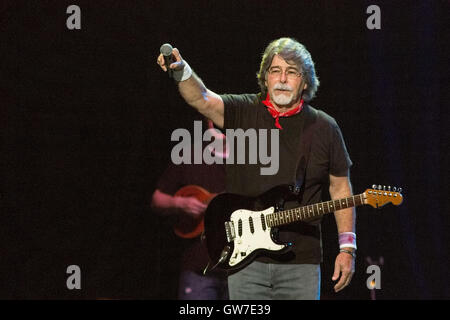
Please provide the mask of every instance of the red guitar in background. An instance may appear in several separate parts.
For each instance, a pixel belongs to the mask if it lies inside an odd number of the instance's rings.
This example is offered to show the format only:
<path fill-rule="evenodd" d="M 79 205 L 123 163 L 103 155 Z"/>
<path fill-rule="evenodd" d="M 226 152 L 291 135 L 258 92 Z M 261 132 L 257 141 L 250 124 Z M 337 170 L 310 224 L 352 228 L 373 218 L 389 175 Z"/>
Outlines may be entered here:
<path fill-rule="evenodd" d="M 182 238 L 187 239 L 192 239 L 197 237 L 201 235 L 204 229 L 204 214 L 197 218 L 195 218 L 185 215 L 180 215 L 174 227 L 174 231 L 176 235 Z M 199 186 L 195 185 L 188 185 L 183 187 L 176 192 L 174 196 L 183 197 L 194 197 L 202 203 L 207 204 L 217 195 L 209 192 L 205 189 Z"/>

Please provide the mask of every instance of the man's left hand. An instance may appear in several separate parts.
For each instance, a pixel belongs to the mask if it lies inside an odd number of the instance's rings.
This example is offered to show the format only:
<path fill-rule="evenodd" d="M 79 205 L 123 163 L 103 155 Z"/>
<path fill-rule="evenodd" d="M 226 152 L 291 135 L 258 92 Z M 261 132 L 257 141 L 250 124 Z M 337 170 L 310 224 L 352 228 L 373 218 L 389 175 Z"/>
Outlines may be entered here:
<path fill-rule="evenodd" d="M 334 281 L 339 280 L 337 284 L 334 287 L 335 292 L 338 292 L 347 286 L 350 282 L 355 271 L 354 258 L 349 253 L 342 252 L 337 255 L 335 262 L 335 266 L 334 273 L 332 279 Z"/>

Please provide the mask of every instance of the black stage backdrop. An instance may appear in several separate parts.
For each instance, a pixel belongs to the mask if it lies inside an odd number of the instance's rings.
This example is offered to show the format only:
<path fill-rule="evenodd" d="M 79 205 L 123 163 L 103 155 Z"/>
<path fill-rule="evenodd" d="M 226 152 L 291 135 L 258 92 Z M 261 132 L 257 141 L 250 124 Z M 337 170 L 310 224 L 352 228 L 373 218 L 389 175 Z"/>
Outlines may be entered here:
<path fill-rule="evenodd" d="M 333 215 L 326 216 L 323 223 L 324 258 L 322 284 L 322 299 L 371 299 L 366 284 L 366 257 L 385 258 L 381 270 L 381 289 L 376 291 L 377 299 L 450 299 L 448 263 L 448 180 L 448 120 L 444 95 L 448 89 L 448 41 L 444 39 L 448 31 L 448 1 L 417 1 L 42 1 L 2 1 L 0 6 L 1 66 L 1 166 L 0 299 L 175 299 L 178 264 L 183 243 L 173 235 L 170 224 L 148 208 L 157 179 L 170 160 L 171 134 L 175 128 L 192 129 L 197 114 L 182 101 L 173 82 L 157 67 L 156 60 L 161 44 L 169 42 L 176 46 L 209 88 L 218 93 L 257 92 L 256 76 L 262 51 L 271 40 L 283 36 L 293 37 L 305 44 L 313 56 L 321 83 L 317 97 L 312 104 L 335 117 L 341 127 L 354 165 L 351 174 L 354 192 L 359 193 L 374 184 L 402 187 L 405 200 L 400 207 L 388 206 L 379 211 L 367 206 L 357 209 L 358 254 L 354 278 L 350 286 L 341 293 L 333 293 L 331 277 L 338 244 Z M 81 8 L 81 30 L 68 30 L 66 8 L 74 3 Z M 366 27 L 367 7 L 374 4 L 381 8 L 381 30 L 371 30 Z M 68 290 L 66 268 L 75 264 L 81 268 L 81 290 Z"/>

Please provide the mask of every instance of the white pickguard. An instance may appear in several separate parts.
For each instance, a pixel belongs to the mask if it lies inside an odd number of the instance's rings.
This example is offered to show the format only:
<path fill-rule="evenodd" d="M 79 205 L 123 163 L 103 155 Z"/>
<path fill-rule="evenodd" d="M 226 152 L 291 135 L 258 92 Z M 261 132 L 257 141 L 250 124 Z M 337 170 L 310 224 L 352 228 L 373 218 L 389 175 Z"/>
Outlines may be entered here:
<path fill-rule="evenodd" d="M 272 241 L 271 234 L 271 228 L 266 225 L 266 229 L 264 231 L 261 219 L 261 214 L 265 216 L 274 212 L 274 206 L 262 211 L 238 210 L 233 212 L 230 219 L 233 223 L 235 231 L 234 248 L 228 265 L 233 266 L 239 263 L 247 257 L 254 251 L 258 249 L 265 249 L 273 251 L 278 251 L 286 247 L 286 245 L 279 245 Z M 239 235 L 238 228 L 240 219 L 242 222 L 242 235 Z M 253 221 L 254 232 L 252 234 L 249 221 L 250 216 Z"/>

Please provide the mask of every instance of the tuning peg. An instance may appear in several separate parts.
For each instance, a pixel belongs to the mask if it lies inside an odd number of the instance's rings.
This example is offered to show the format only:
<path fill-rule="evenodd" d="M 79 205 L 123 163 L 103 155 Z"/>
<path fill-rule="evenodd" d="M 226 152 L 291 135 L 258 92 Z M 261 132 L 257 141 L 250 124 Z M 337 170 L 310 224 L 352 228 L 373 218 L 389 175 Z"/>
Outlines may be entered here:
<path fill-rule="evenodd" d="M 391 186 L 388 186 L 388 191 L 391 191 Z"/>
<path fill-rule="evenodd" d="M 397 190 L 397 188 L 395 187 L 393 187 L 393 192 L 396 192 Z"/>
<path fill-rule="evenodd" d="M 381 190 L 382 188 L 382 186 L 380 185 L 378 185 L 378 190 Z"/>
<path fill-rule="evenodd" d="M 377 189 L 377 187 L 374 183 L 372 186 L 372 189 Z"/>
<path fill-rule="evenodd" d="M 386 187 L 387 186 L 383 185 L 383 191 L 386 191 Z"/>
<path fill-rule="evenodd" d="M 400 194 L 402 192 L 402 188 L 399 188 L 398 191 Z"/>

